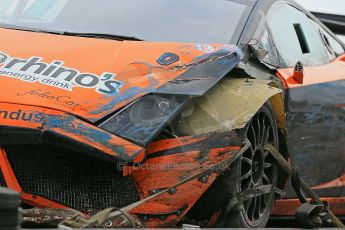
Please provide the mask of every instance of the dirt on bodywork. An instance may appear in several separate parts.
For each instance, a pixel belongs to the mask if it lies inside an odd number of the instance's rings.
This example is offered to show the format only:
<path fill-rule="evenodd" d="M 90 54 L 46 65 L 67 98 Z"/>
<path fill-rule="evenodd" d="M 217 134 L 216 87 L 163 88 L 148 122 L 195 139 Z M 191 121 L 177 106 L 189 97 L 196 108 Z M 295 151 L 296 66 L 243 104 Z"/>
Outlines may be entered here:
<path fill-rule="evenodd" d="M 118 208 L 121 215 L 128 213 L 127 218 L 114 220 L 115 226 L 136 222 L 126 220 L 133 217 L 146 227 L 158 227 L 175 226 L 182 220 L 197 201 L 212 185 L 219 175 L 227 169 L 249 146 L 245 136 L 240 131 L 263 104 L 281 92 L 268 81 L 235 78 L 228 74 L 236 67 L 243 57 L 242 51 L 236 45 L 168 43 L 117 41 L 66 36 L 1 29 L 0 62 L 0 122 L 2 130 L 0 134 L 0 184 L 19 192 L 23 203 L 40 209 L 25 210 L 24 215 L 26 223 L 54 224 L 74 214 L 84 221 L 84 214 L 91 215 L 111 207 Z M 30 40 L 30 44 L 18 42 L 23 36 Z M 55 47 L 60 47 L 64 52 L 57 51 Z M 13 43 L 19 44 L 13 48 Z"/>

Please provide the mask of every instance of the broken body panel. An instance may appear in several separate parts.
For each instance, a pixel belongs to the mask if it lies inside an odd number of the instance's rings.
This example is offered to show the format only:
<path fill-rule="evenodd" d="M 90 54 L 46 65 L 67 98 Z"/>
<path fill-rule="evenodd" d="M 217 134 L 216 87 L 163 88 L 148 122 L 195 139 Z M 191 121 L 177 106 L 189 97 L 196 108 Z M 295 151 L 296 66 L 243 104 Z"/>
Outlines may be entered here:
<path fill-rule="evenodd" d="M 206 52 L 197 48 L 197 44 L 114 41 L 109 40 L 56 35 L 41 33 L 1 29 L 1 50 L 0 87 L 2 93 L 0 101 L 4 102 L 44 107 L 67 112 L 91 122 L 96 122 L 140 97 L 150 93 L 170 93 L 164 87 L 172 88 L 167 83 L 179 77 L 184 77 L 189 71 L 200 71 L 200 68 L 207 69 L 214 75 L 204 77 L 207 83 L 206 90 L 214 85 L 238 63 L 242 54 L 236 46 L 230 45 L 213 45 L 213 52 Z M 192 89 L 189 85 L 189 90 L 182 93 L 188 95 L 196 91 L 203 92 L 201 87 Z M 208 62 L 212 62 L 216 69 L 205 68 Z M 172 53 L 178 57 L 174 60 L 168 53 Z M 187 75 L 185 81 L 190 81 Z M 220 68 L 223 72 L 219 73 Z"/>
<path fill-rule="evenodd" d="M 66 36 L 1 29 L 0 86 L 0 120 L 1 126 L 0 183 L 21 193 L 22 202 L 41 208 L 72 208 L 90 214 L 108 207 L 127 207 L 127 211 L 142 220 L 146 227 L 173 226 L 179 222 L 222 172 L 248 148 L 245 138 L 234 130 L 242 129 L 260 107 L 269 99 L 280 94 L 281 90 L 271 86 L 269 81 L 223 78 L 241 61 L 242 51 L 234 45 L 211 45 L 141 42 L 126 42 Z M 186 114 L 193 107 L 201 107 L 208 115 L 201 119 L 199 110 L 189 114 L 181 124 L 175 127 L 178 136 L 155 140 L 160 131 L 167 126 L 172 126 L 179 114 Z M 158 113 L 152 113 L 156 120 L 143 120 L 141 116 L 134 115 L 142 101 L 150 101 L 160 104 Z M 64 175 L 58 180 L 49 174 L 49 167 L 58 162 L 70 168 L 71 175 Z M 79 191 L 81 186 L 92 187 L 86 183 L 103 183 L 103 188 L 92 192 L 106 200 L 95 202 L 89 190 Z M 128 186 L 119 188 L 108 195 L 110 183 L 116 184 L 120 182 Z M 238 105 L 232 114 L 222 107 L 236 101 Z M 81 194 L 83 203 L 68 198 L 69 193 Z M 90 165 L 103 165 L 110 172 L 102 174 L 102 169 Z M 216 108 L 211 109 L 207 100 L 216 100 Z M 23 165 L 23 161 L 29 154 L 31 158 L 27 166 Z M 250 100 L 248 92 L 257 91 L 257 95 Z M 201 121 L 197 126 L 189 124 L 194 119 Z M 200 130 L 199 124 L 209 124 L 206 129 Z M 58 191 L 63 195 L 53 194 L 48 191 Z M 85 176 L 91 172 L 101 176 Z M 133 127 L 121 127 L 126 124 L 133 124 Z M 85 168 L 76 162 L 84 162 Z M 129 120 L 120 120 L 127 116 Z"/>

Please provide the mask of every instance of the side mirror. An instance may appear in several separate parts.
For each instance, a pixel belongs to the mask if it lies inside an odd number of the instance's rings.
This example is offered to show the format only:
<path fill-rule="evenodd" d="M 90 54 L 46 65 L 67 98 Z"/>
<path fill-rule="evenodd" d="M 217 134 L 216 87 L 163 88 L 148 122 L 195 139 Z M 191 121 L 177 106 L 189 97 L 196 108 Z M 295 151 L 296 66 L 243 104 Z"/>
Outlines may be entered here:
<path fill-rule="evenodd" d="M 253 46 L 255 45 L 249 44 L 249 47 L 253 55 L 258 61 L 262 62 L 264 59 L 269 53 L 267 50 L 260 48 Z"/>
<path fill-rule="evenodd" d="M 293 77 L 298 83 L 303 84 L 304 80 L 304 69 L 303 65 L 300 61 L 298 62 L 297 62 L 295 66 L 294 71 Z"/>

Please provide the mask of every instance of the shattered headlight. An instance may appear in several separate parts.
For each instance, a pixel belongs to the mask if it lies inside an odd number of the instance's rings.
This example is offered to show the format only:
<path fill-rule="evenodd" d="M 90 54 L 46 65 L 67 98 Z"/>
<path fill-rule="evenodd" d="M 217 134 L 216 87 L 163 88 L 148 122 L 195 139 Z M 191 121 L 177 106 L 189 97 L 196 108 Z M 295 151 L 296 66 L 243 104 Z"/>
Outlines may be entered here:
<path fill-rule="evenodd" d="M 171 95 L 149 94 L 137 100 L 114 115 L 109 119 L 100 125 L 99 127 L 113 134 L 131 141 L 142 146 L 147 145 L 163 128 L 179 114 L 187 103 L 190 97 L 184 96 Z"/>

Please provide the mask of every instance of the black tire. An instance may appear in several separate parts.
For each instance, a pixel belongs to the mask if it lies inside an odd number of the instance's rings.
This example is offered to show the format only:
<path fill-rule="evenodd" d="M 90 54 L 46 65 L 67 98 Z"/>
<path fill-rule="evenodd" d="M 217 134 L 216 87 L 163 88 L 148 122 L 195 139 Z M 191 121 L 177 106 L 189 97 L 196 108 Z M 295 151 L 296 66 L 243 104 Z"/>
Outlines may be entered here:
<path fill-rule="evenodd" d="M 19 208 L 20 204 L 20 194 L 12 190 L 2 187 L 0 187 L 0 210 L 15 210 Z"/>
<path fill-rule="evenodd" d="M 271 105 L 266 103 L 251 120 L 246 128 L 246 136 L 253 146 L 241 156 L 237 161 L 232 164 L 230 169 L 225 173 L 224 178 L 228 181 L 226 185 L 231 197 L 217 224 L 217 227 L 246 228 L 264 228 L 267 224 L 275 197 L 274 192 L 256 197 L 244 201 L 234 198 L 247 189 L 258 187 L 260 184 L 277 186 L 278 169 L 277 165 L 273 157 L 263 150 L 264 143 L 270 143 L 278 148 L 278 133 L 275 116 Z"/>

